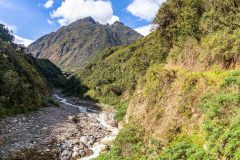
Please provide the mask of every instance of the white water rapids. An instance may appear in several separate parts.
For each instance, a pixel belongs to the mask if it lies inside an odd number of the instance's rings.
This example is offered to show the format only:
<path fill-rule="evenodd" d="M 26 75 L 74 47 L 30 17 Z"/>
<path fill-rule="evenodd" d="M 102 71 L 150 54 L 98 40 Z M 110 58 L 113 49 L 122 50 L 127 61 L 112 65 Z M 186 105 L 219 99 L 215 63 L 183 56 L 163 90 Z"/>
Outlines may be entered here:
<path fill-rule="evenodd" d="M 105 112 L 99 112 L 95 110 L 86 108 L 86 107 L 81 106 L 72 104 L 68 102 L 67 103 L 67 99 L 61 97 L 55 94 L 54 93 L 54 97 L 61 101 L 61 103 L 65 104 L 65 105 L 78 108 L 80 112 L 85 113 L 90 117 L 96 119 L 102 126 L 107 128 L 110 132 L 109 135 L 106 136 L 98 142 L 95 143 L 92 148 L 90 148 L 93 152 L 93 154 L 91 156 L 80 158 L 80 160 L 90 160 L 98 157 L 101 153 L 106 147 L 106 144 L 113 141 L 116 137 L 119 132 L 119 128 L 115 127 L 112 127 L 109 123 L 109 121 Z"/>

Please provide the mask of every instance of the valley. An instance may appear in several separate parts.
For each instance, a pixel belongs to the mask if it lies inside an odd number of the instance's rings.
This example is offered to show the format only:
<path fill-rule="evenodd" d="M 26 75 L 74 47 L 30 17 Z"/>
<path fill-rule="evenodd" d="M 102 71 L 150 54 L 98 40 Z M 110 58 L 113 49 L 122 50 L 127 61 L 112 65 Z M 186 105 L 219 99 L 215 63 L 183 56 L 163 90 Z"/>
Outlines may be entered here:
<path fill-rule="evenodd" d="M 4 25 L 0 25 L 0 155 L 0 159 L 13 160 L 59 160 L 91 159 L 102 160 L 235 160 L 240 159 L 240 13 L 240 0 L 166 0 L 159 5 L 158 13 L 151 19 L 153 27 L 150 34 L 144 37 L 132 29 L 117 21 L 111 24 L 101 24 L 91 17 L 82 18 L 63 26 L 56 31 L 41 37 L 27 47 L 22 46 L 14 43 L 14 37 Z M 110 1 L 103 1 L 110 6 Z"/>

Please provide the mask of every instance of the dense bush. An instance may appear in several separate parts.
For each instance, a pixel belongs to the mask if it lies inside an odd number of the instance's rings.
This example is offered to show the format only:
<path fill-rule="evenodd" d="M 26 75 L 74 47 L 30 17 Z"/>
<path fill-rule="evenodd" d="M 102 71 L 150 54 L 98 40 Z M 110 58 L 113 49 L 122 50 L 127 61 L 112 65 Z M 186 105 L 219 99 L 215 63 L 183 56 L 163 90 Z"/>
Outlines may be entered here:
<path fill-rule="evenodd" d="M 44 77 L 47 81 L 49 85 L 49 86 L 58 88 L 62 88 L 66 85 L 66 81 L 67 81 L 62 72 L 59 68 L 50 61 L 46 59 L 38 59 L 31 57 L 33 56 L 26 55 L 25 56 L 28 60 L 29 63 L 33 64 Z"/>
<path fill-rule="evenodd" d="M 12 43 L 13 38 L 1 25 L 0 28 L 0 86 L 0 117 L 5 117 L 3 116 L 35 110 L 43 104 L 45 97 L 51 94 L 46 81 L 44 78 L 35 66 L 29 62 L 20 46 Z"/>
<path fill-rule="evenodd" d="M 66 80 L 64 85 L 63 88 L 63 93 L 67 95 L 71 95 L 78 96 L 78 97 L 90 100 L 95 100 L 93 99 L 87 95 L 87 93 L 89 89 L 89 88 L 83 85 L 80 80 L 75 77 L 76 76 L 72 76 L 67 80 Z"/>
<path fill-rule="evenodd" d="M 13 42 L 14 38 L 13 34 L 12 36 L 10 32 L 7 28 L 5 28 L 7 27 L 2 24 L 0 24 L 0 37 L 3 41 L 12 42 Z"/>
<path fill-rule="evenodd" d="M 181 159 L 196 160 L 209 160 L 214 159 L 209 155 L 208 155 L 206 151 L 202 148 L 204 147 L 198 144 L 194 143 L 193 139 L 195 138 L 191 137 L 185 137 L 187 136 L 178 138 L 170 144 L 169 145 L 161 154 L 159 158 L 159 160 L 177 160 Z"/>
<path fill-rule="evenodd" d="M 117 120 L 122 120 L 126 112 L 127 108 L 126 104 L 122 105 L 127 99 L 120 100 L 124 95 L 128 97 L 135 91 L 138 81 L 146 72 L 149 66 L 155 63 L 163 63 L 166 59 L 166 48 L 162 47 L 161 43 L 161 39 L 157 33 L 154 33 L 148 37 L 142 39 L 128 46 L 124 46 L 111 48 L 104 51 L 96 55 L 89 63 L 86 67 L 78 71 L 77 74 L 78 79 L 82 82 L 82 86 L 85 86 L 91 89 L 84 94 L 103 103 L 114 105 L 117 111 L 117 115 L 116 116 Z M 77 84 L 74 88 L 79 88 Z M 81 93 L 79 90 L 79 94 Z"/>
<path fill-rule="evenodd" d="M 122 121 L 127 112 L 128 104 L 129 104 L 127 100 L 126 102 L 122 102 L 122 103 L 116 106 L 116 111 L 114 119 L 115 117 L 115 121 L 116 119 L 118 122 Z"/>
<path fill-rule="evenodd" d="M 120 160 L 124 159 L 128 160 L 137 159 L 145 159 L 143 156 L 142 152 L 141 154 L 141 148 L 143 148 L 143 130 L 140 128 L 136 126 L 125 126 L 121 131 L 117 137 L 114 142 L 114 147 L 107 153 L 102 155 L 98 158 L 96 159 L 101 160 L 106 160 L 104 159 L 114 160 Z"/>
<path fill-rule="evenodd" d="M 228 159 L 239 159 L 239 146 L 240 137 L 239 116 L 240 96 L 239 89 L 238 91 L 239 85 L 239 71 L 233 71 L 235 72 L 230 72 L 229 76 L 226 77 L 220 87 L 217 93 L 211 93 L 204 96 L 203 97 L 200 104 L 202 111 L 206 116 L 204 123 L 204 129 L 206 133 L 206 141 L 207 147 L 210 153 L 216 157 L 224 157 Z"/>
<path fill-rule="evenodd" d="M 161 7 L 154 21 L 158 26 L 159 32 L 166 46 L 168 46 L 173 49 L 169 54 L 171 59 L 173 58 L 175 63 L 182 65 L 189 68 L 194 67 L 198 64 L 198 68 L 208 69 L 214 65 L 222 65 L 223 69 L 236 68 L 236 64 L 239 60 L 239 42 L 240 36 L 239 32 L 240 26 L 239 10 L 240 2 L 233 0 L 222 1 L 192 0 L 167 0 Z"/>

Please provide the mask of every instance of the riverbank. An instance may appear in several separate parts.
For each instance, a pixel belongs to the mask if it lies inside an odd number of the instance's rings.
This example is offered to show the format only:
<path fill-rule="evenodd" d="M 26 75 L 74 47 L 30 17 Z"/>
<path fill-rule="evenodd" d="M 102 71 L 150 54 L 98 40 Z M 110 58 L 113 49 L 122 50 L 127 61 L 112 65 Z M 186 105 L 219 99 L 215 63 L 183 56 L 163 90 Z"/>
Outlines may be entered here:
<path fill-rule="evenodd" d="M 66 98 L 59 94 L 56 94 L 52 97 L 59 103 L 60 107 L 56 108 L 52 107 L 43 108 L 36 112 L 25 115 L 19 115 L 7 118 L 0 121 L 0 159 L 32 159 L 36 160 L 49 159 L 74 160 L 81 159 L 86 160 L 95 158 L 104 150 L 108 150 L 111 141 L 114 139 L 118 132 L 117 126 L 113 119 L 113 112 L 105 110 L 101 111 L 101 107 L 96 104 L 71 97 Z"/>

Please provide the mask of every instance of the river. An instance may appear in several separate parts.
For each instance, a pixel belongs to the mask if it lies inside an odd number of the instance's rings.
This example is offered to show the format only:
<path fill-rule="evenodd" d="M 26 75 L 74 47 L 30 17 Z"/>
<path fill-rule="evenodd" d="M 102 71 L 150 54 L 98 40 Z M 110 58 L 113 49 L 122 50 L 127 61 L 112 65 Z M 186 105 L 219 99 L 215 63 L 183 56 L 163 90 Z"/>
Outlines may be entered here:
<path fill-rule="evenodd" d="M 108 120 L 107 115 L 105 112 L 98 112 L 97 110 L 89 109 L 85 107 L 82 106 L 69 103 L 67 99 L 65 98 L 61 98 L 59 95 L 55 94 L 54 93 L 54 97 L 55 97 L 62 103 L 70 107 L 74 107 L 78 108 L 80 112 L 85 113 L 86 113 L 88 117 L 96 119 L 101 125 L 109 130 L 109 135 L 106 136 L 100 140 L 100 141 L 93 144 L 93 147 L 89 148 L 93 151 L 93 154 L 87 157 L 80 158 L 80 160 L 90 160 L 98 157 L 101 153 L 107 146 L 105 145 L 107 145 L 113 141 L 116 137 L 119 131 L 119 129 L 118 127 L 114 127 L 110 124 Z"/>
<path fill-rule="evenodd" d="M 75 97 L 65 97 L 59 93 L 55 93 L 52 98 L 59 103 L 59 107 L 54 107 L 52 106 L 39 109 L 38 111 L 25 114 L 21 114 L 0 120 L 0 159 L 3 160 L 15 159 L 24 160 L 26 159 L 31 160 L 41 160 L 45 159 L 54 160 L 90 160 L 96 158 L 104 151 L 108 150 L 119 131 L 118 127 L 113 119 L 114 115 L 113 111 L 108 109 L 101 109 L 91 102 L 82 101 Z"/>

